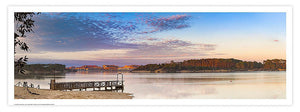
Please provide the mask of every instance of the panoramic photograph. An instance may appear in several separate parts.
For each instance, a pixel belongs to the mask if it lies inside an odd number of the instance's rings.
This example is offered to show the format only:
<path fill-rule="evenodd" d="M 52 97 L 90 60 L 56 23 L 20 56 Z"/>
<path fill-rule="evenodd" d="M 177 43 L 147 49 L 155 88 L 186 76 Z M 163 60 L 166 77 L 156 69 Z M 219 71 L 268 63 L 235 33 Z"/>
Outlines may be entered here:
<path fill-rule="evenodd" d="M 14 12 L 14 99 L 143 99 L 286 99 L 286 12 L 280 12 Z"/>

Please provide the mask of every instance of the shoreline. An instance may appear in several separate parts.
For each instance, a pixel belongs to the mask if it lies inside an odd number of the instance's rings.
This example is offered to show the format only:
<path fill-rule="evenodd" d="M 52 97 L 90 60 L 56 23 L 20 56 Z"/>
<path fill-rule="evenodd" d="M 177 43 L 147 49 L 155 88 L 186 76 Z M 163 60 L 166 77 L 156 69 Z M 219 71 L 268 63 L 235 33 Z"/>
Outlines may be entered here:
<path fill-rule="evenodd" d="M 174 71 L 157 70 L 154 71 L 140 70 L 136 70 L 132 71 L 129 72 L 133 73 L 226 73 L 241 72 L 251 72 L 258 71 L 256 72 L 263 71 L 267 71 L 272 72 L 272 70 L 193 70 L 195 71 L 191 70 L 188 70 Z M 276 71 L 287 71 L 285 70 L 273 70 Z"/>
<path fill-rule="evenodd" d="M 35 95 L 31 94 L 27 91 L 25 87 L 20 87 L 14 86 L 14 99 L 132 99 L 133 97 L 133 95 L 129 93 L 124 93 L 105 91 L 62 91 L 56 90 L 44 89 L 28 88 L 31 92 L 39 94 L 40 95 Z"/>

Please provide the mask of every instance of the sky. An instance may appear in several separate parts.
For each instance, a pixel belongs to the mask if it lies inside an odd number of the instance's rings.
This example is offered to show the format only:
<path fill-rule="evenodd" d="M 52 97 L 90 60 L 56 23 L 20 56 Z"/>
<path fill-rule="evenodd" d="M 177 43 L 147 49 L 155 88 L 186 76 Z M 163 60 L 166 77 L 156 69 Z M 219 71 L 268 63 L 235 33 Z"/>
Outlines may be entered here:
<path fill-rule="evenodd" d="M 31 51 L 27 52 L 17 50 L 16 57 L 26 56 L 29 57 L 29 63 L 57 63 L 64 64 L 68 66 L 95 65 L 99 65 L 112 64 L 121 66 L 134 64 L 141 65 L 153 63 L 164 63 L 172 61 L 180 61 L 192 59 L 213 58 L 233 58 L 248 61 L 256 61 L 261 62 L 267 59 L 286 59 L 286 13 L 277 12 L 260 13 L 240 12 L 225 13 L 209 12 L 154 12 L 117 12 L 112 13 L 106 12 L 72 13 L 42 12 L 41 14 L 34 17 L 35 22 L 34 33 L 26 33 L 27 37 L 20 39 L 29 45 Z"/>

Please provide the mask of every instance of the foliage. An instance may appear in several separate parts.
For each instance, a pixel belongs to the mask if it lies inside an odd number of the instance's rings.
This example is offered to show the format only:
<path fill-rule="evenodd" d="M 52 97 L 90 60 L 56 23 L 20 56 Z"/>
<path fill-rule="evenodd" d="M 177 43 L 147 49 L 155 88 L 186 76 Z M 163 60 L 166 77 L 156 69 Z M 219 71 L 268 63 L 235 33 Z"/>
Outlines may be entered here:
<path fill-rule="evenodd" d="M 193 71 L 202 70 L 263 70 L 261 69 L 270 70 L 274 70 L 285 69 L 285 60 L 281 60 L 277 59 L 264 61 L 264 64 L 254 61 L 255 62 L 248 61 L 244 61 L 231 58 L 232 59 L 219 59 L 213 58 L 215 59 L 197 59 L 185 60 L 182 62 L 177 62 L 171 61 L 170 63 L 156 64 L 149 64 L 141 66 L 134 70 L 140 70 L 153 71 L 161 69 L 167 72 L 174 72 L 182 70 L 189 70 Z"/>
<path fill-rule="evenodd" d="M 164 66 L 163 65 L 157 64 L 146 64 L 148 65 L 140 66 L 135 70 L 142 70 L 153 71 L 159 69 L 160 69 Z"/>
<path fill-rule="evenodd" d="M 266 70 L 275 70 L 282 69 L 286 69 L 286 60 L 278 59 L 273 59 L 271 60 L 266 60 L 265 59 L 263 68 Z"/>
<path fill-rule="evenodd" d="M 66 66 L 61 64 L 28 64 L 24 66 L 24 70 L 25 69 L 29 71 L 52 71 L 50 72 L 59 71 L 64 71 Z"/>
<path fill-rule="evenodd" d="M 18 60 L 14 62 L 15 66 L 15 73 L 18 73 L 25 74 L 25 70 L 21 68 L 25 68 L 23 67 L 25 66 L 28 59 L 26 56 L 24 58 L 22 57 L 18 59 Z"/>
<path fill-rule="evenodd" d="M 183 61 L 183 67 L 188 67 L 183 69 L 189 70 L 193 69 L 200 70 L 210 70 L 227 69 L 235 69 L 235 64 L 243 61 L 239 60 L 233 59 L 197 59 L 199 60 L 193 59 L 195 60 L 191 60 Z"/>
<path fill-rule="evenodd" d="M 261 63 L 255 62 L 257 61 L 252 62 L 248 61 L 242 61 L 244 62 L 240 62 L 236 64 L 236 69 L 241 70 L 257 69 L 259 69 L 263 67 L 263 64 Z"/>
<path fill-rule="evenodd" d="M 27 12 L 15 12 L 14 15 L 14 22 L 16 26 L 15 28 L 14 39 L 14 54 L 16 54 L 16 47 L 18 47 L 22 50 L 28 52 L 29 48 L 29 47 L 26 43 L 21 41 L 20 38 L 24 38 L 26 37 L 25 33 L 29 32 L 33 32 L 34 22 L 36 21 L 32 20 L 32 16 L 37 15 L 41 13 Z M 25 55 L 24 57 L 20 57 L 20 58 L 15 60 L 15 72 L 24 74 L 24 67 L 28 59 Z"/>

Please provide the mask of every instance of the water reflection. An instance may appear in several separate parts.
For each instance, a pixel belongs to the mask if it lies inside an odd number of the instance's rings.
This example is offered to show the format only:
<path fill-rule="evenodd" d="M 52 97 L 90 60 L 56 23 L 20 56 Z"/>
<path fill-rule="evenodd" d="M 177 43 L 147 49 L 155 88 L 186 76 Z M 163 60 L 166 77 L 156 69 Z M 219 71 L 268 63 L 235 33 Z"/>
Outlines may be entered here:
<path fill-rule="evenodd" d="M 279 99 L 286 98 L 285 77 L 285 72 L 237 72 L 233 73 L 124 73 L 125 87 L 123 92 L 133 93 L 135 99 L 275 99 L 273 98 Z M 91 81 L 112 80 L 116 80 L 116 72 L 73 72 L 60 76 L 56 75 L 57 82 L 82 81 Z M 49 82 L 52 75 L 41 78 L 35 77 L 21 79 L 17 78 L 15 80 L 15 84 L 19 81 L 24 81 L 31 82 L 35 84 L 40 84 L 42 88 L 49 89 Z"/>

